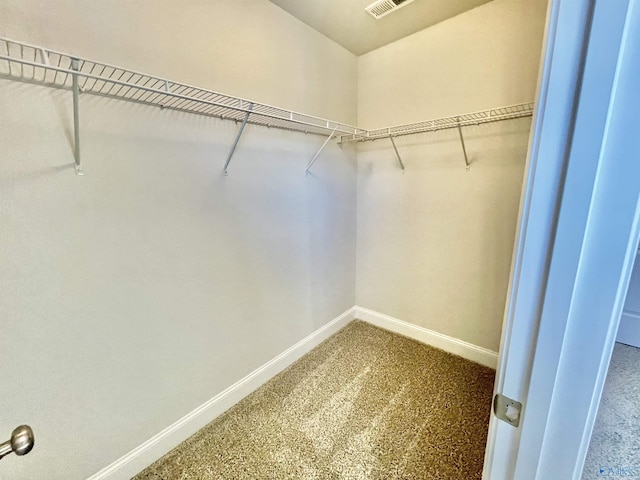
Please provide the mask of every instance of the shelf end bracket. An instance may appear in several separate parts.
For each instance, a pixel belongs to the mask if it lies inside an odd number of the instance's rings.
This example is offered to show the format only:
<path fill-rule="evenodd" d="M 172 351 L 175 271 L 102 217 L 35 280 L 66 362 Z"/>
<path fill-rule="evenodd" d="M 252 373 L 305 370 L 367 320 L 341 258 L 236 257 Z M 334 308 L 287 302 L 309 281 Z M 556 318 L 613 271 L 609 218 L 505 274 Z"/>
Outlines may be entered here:
<path fill-rule="evenodd" d="M 458 122 L 457 127 L 464 157 L 465 164 L 466 166 L 466 170 L 470 170 L 470 164 L 469 162 L 465 144 L 464 139 L 459 121 Z"/>
<path fill-rule="evenodd" d="M 405 170 L 405 167 L 400 156 L 396 145 L 394 140 L 393 136 L 390 135 L 389 138 L 390 139 L 394 149 L 396 157 L 400 166 L 403 171 Z"/>
<path fill-rule="evenodd" d="M 84 175 L 84 174 L 81 168 L 80 145 L 79 113 L 79 95 L 80 91 L 78 81 L 78 74 L 73 72 L 72 77 L 73 112 L 74 126 L 74 164 L 76 175 Z M 74 57 L 71 61 L 71 68 L 74 72 L 78 72 L 79 68 L 79 60 Z"/>
<path fill-rule="evenodd" d="M 338 126 L 336 126 L 332 131 L 320 148 L 308 164 L 305 170 L 305 174 L 308 174 L 311 167 L 329 142 L 334 136 L 338 128 Z"/>
<path fill-rule="evenodd" d="M 231 148 L 224 166 L 224 175 L 228 175 L 228 166 L 233 156 L 239 141 L 242 135 L 247 123 L 254 105 L 253 103 L 250 103 L 247 111 L 241 125 L 234 142 Z"/>

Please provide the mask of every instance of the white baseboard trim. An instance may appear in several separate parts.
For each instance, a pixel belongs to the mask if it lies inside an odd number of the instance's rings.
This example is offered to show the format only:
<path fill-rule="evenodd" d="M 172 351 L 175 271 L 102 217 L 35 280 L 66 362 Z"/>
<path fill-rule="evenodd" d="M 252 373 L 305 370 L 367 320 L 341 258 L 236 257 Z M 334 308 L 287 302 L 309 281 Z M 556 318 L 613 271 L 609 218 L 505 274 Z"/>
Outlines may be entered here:
<path fill-rule="evenodd" d="M 616 341 L 628 345 L 636 347 L 640 347 L 640 313 L 626 310 L 622 313 L 616 340 Z"/>
<path fill-rule="evenodd" d="M 355 318 L 355 306 L 348 310 L 228 388 L 139 446 L 92 476 L 87 480 L 128 480 L 168 452 L 245 397 L 345 326 Z"/>
<path fill-rule="evenodd" d="M 454 354 L 496 370 L 498 356 L 497 352 L 492 351 L 446 335 L 412 324 L 372 310 L 356 306 L 355 309 L 355 317 L 368 323 L 419 341 L 426 344 Z"/>

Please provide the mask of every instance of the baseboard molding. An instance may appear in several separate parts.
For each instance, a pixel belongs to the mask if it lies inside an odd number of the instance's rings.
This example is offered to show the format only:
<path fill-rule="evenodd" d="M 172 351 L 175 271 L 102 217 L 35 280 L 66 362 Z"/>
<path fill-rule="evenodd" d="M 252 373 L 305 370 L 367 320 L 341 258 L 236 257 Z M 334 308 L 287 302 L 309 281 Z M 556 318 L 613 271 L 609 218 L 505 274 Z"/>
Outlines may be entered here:
<path fill-rule="evenodd" d="M 245 397 L 342 328 L 355 318 L 356 307 L 352 307 L 348 310 L 279 355 L 231 386 L 116 461 L 93 475 L 87 480 L 128 480 L 171 450 L 232 406 Z"/>
<path fill-rule="evenodd" d="M 640 347 L 640 313 L 625 310 L 622 314 L 617 335 L 616 341 L 628 345 L 636 347 Z"/>
<path fill-rule="evenodd" d="M 382 328 L 414 339 L 424 343 L 483 365 L 496 370 L 498 356 L 497 352 L 492 351 L 446 335 L 388 316 L 372 310 L 356 306 L 355 309 L 355 317 L 368 323 Z"/>

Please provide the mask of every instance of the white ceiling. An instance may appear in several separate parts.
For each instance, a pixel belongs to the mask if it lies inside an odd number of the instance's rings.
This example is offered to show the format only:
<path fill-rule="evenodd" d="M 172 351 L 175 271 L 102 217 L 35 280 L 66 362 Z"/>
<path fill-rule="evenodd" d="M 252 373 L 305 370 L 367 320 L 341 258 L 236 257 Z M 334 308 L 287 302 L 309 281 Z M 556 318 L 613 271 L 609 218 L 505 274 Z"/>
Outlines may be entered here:
<path fill-rule="evenodd" d="M 375 0 L 269 0 L 273 3 L 358 56 L 363 54 L 483 4 L 491 0 L 417 0 L 376 21 L 364 8 L 371 4 Z"/>

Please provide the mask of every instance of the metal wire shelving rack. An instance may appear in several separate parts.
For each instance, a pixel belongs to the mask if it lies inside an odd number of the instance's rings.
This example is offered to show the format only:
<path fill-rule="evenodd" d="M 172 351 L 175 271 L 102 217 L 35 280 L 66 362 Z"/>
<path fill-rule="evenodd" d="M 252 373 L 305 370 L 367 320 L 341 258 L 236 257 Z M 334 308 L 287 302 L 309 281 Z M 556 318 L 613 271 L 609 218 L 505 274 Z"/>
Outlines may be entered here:
<path fill-rule="evenodd" d="M 241 133 L 247 123 L 294 131 L 332 136 L 343 134 L 354 136 L 362 135 L 365 131 L 346 124 L 272 106 L 169 80 L 143 73 L 0 37 L 0 78 L 22 81 L 72 91 L 74 98 L 74 113 L 76 170 L 80 173 L 79 129 L 78 97 L 82 93 L 112 98 L 184 112 L 235 121 L 242 122 Z M 225 167 L 225 172 L 239 139 L 238 135 Z"/>
<path fill-rule="evenodd" d="M 467 170 L 470 165 L 462 131 L 462 127 L 532 116 L 534 111 L 534 102 L 518 104 L 451 116 L 371 130 L 367 130 L 364 134 L 352 135 L 340 135 L 340 142 L 361 142 L 387 138 L 391 141 L 400 166 L 404 171 L 404 165 L 398 152 L 394 139 L 396 137 L 456 128 L 458 130 Z"/>
<path fill-rule="evenodd" d="M 326 135 L 325 141 L 306 167 L 307 173 L 331 139 L 337 137 L 340 142 L 356 142 L 387 138 L 391 139 L 400 167 L 405 170 L 394 141 L 394 137 L 458 127 L 467 168 L 469 164 L 461 128 L 465 126 L 529 116 L 533 114 L 533 103 L 528 103 L 414 123 L 372 130 L 367 130 L 339 122 L 297 112 L 165 79 L 125 68 L 107 64 L 5 38 L 0 36 L 0 78 L 13 80 L 71 91 L 73 95 L 74 129 L 74 152 L 76 173 L 81 175 L 79 102 L 80 94 L 87 94 L 111 98 L 183 112 L 234 121 L 241 124 L 226 160 L 224 168 L 225 174 L 246 125 L 252 124 L 299 132 Z"/>
<path fill-rule="evenodd" d="M 341 141 L 345 142 L 352 141 L 365 141 L 386 138 L 390 136 L 396 137 L 406 135 L 428 132 L 432 132 L 445 129 L 467 126 L 531 116 L 533 113 L 534 102 L 524 103 L 474 112 L 413 123 L 400 125 L 372 130 L 367 131 L 362 135 L 341 135 Z"/>

